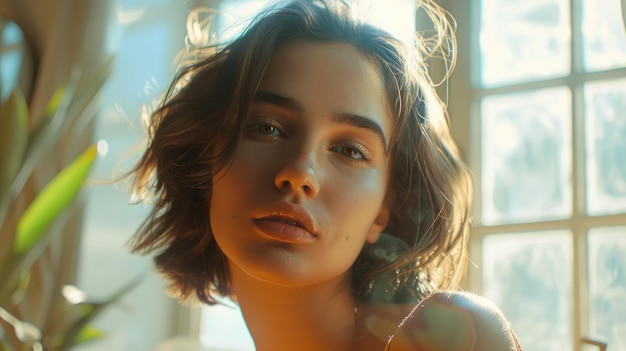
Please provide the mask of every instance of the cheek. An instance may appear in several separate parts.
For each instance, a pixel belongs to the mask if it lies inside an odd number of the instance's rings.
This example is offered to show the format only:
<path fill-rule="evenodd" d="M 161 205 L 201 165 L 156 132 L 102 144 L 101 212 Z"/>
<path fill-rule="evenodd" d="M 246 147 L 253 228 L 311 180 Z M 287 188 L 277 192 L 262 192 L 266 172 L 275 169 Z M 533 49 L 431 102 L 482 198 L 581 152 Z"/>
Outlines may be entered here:
<path fill-rule="evenodd" d="M 349 176 L 335 177 L 336 181 L 332 182 L 328 187 L 326 194 L 327 198 L 325 202 L 329 208 L 328 212 L 335 226 L 335 230 L 343 234 L 344 240 L 364 240 L 365 236 L 369 231 L 381 208 L 384 200 L 386 187 L 386 177 L 384 173 L 376 170 L 372 170 L 361 174 Z"/>
<path fill-rule="evenodd" d="M 231 162 L 213 178 L 213 186 L 210 202 L 210 221 L 215 235 L 220 235 L 215 231 L 232 231 L 229 226 L 237 226 L 237 219 L 245 219 L 245 215 L 257 206 L 262 205 L 267 201 L 268 192 L 272 189 L 267 186 L 273 184 L 272 170 L 276 157 L 272 157 L 273 153 L 259 146 L 245 141 L 240 141 Z"/>
<path fill-rule="evenodd" d="M 335 177 L 336 180 L 333 191 L 337 194 L 341 194 L 350 199 L 353 205 L 375 207 L 379 207 L 385 195 L 386 185 L 387 180 L 384 172 L 375 169 L 371 169 L 357 174 L 348 175 L 344 175 L 340 177 Z M 338 188 L 344 189 L 342 192 Z"/>
<path fill-rule="evenodd" d="M 271 163 L 271 153 L 262 151 L 262 148 L 252 146 L 248 143 L 242 141 L 235 151 L 232 161 L 221 171 L 215 176 L 213 182 L 214 192 L 227 198 L 233 198 L 237 194 L 249 194 L 251 189 L 260 189 L 262 184 L 268 181 L 269 168 Z M 220 201 L 214 201 L 219 205 Z"/>
<path fill-rule="evenodd" d="M 236 224 L 236 220 L 239 216 L 238 212 L 243 210 L 242 206 L 246 201 L 245 193 L 248 186 L 255 186 L 251 183 L 255 178 L 244 176 L 250 172 L 245 162 L 241 162 L 235 154 L 232 162 L 219 172 L 213 179 L 213 185 L 210 198 L 205 199 L 210 202 L 210 222 L 214 234 L 218 239 L 223 231 Z"/>

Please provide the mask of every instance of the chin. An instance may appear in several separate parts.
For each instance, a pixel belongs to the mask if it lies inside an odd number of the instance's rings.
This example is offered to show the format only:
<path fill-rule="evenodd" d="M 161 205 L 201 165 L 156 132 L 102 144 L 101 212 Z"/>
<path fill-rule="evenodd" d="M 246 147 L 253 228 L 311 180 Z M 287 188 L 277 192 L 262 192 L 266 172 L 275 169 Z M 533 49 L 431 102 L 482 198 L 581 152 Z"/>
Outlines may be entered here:
<path fill-rule="evenodd" d="M 250 255 L 246 255 L 246 259 L 238 261 L 234 260 L 230 264 L 236 264 L 242 274 L 256 281 L 273 285 L 278 287 L 297 288 L 311 286 L 338 279 L 343 280 L 349 267 L 344 270 L 338 270 L 336 266 L 331 270 L 321 265 L 316 261 L 309 259 L 300 252 L 294 252 L 294 250 L 284 249 L 274 249 L 269 252 L 262 253 L 257 247 L 256 252 Z"/>

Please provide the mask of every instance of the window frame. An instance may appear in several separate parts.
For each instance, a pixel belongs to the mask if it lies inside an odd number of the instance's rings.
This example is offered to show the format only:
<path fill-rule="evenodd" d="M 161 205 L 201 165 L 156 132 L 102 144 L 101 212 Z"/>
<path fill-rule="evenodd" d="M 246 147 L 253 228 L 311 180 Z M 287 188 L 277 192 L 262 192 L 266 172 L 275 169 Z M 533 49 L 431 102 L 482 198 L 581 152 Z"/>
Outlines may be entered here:
<path fill-rule="evenodd" d="M 449 107 L 452 133 L 474 174 L 474 206 L 472 212 L 474 221 L 469 246 L 471 264 L 463 288 L 481 295 L 483 289 L 482 274 L 482 240 L 486 235 L 564 229 L 571 230 L 573 267 L 572 288 L 572 345 L 577 348 L 583 338 L 589 337 L 590 329 L 587 254 L 589 229 L 594 228 L 626 225 L 626 213 L 595 216 L 586 214 L 585 167 L 585 131 L 583 87 L 585 83 L 626 78 L 626 67 L 596 72 L 586 72 L 583 67 L 582 56 L 582 32 L 573 28 L 580 28 L 582 21 L 582 0 L 570 0 L 571 52 L 571 72 L 568 76 L 490 88 L 480 87 L 480 48 L 479 41 L 481 0 L 458 1 L 450 0 L 440 0 L 440 4 L 453 15 L 457 22 L 457 66 L 447 86 L 442 87 L 441 96 L 449 96 Z M 572 177 L 572 216 L 566 219 L 523 223 L 488 225 L 481 223 L 481 143 L 480 104 L 483 97 L 501 94 L 526 91 L 559 86 L 568 87 L 572 94 L 572 151 L 571 155 Z"/>

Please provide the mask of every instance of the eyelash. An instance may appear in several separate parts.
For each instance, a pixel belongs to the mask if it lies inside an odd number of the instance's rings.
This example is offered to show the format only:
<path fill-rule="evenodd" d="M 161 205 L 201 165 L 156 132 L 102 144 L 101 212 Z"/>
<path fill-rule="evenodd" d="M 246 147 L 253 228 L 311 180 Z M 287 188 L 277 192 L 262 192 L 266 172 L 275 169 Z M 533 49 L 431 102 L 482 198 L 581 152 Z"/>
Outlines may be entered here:
<path fill-rule="evenodd" d="M 366 162 L 370 160 L 370 156 L 366 148 L 362 145 L 358 143 L 349 141 L 341 145 L 331 147 L 330 150 L 340 155 L 345 157 L 354 162 Z M 250 131 L 262 136 L 274 138 L 287 138 L 287 135 L 283 132 L 282 127 L 279 123 L 272 119 L 267 118 L 263 118 L 257 120 L 248 127 Z M 356 152 L 357 156 L 355 157 L 349 155 L 341 151 L 346 149 Z M 264 128 L 265 127 L 273 128 L 273 133 L 262 132 L 260 128 Z"/>

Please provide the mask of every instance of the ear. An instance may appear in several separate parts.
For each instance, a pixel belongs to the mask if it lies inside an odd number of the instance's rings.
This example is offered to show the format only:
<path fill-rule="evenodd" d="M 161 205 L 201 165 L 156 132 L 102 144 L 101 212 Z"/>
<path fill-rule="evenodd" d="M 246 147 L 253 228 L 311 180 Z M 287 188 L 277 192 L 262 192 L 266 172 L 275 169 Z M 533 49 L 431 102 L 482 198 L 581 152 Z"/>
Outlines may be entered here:
<path fill-rule="evenodd" d="M 373 224 L 370 229 L 367 235 L 366 239 L 367 243 L 372 244 L 376 242 L 379 238 L 384 229 L 386 228 L 389 222 L 391 214 L 391 203 L 392 201 L 391 196 L 386 196 L 376 217 Z"/>

